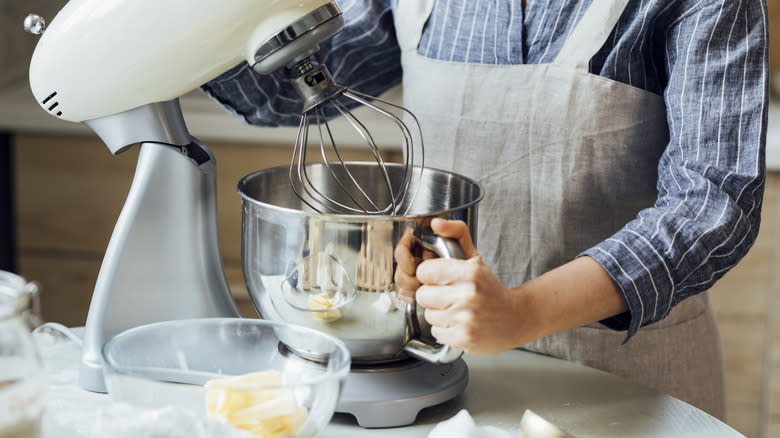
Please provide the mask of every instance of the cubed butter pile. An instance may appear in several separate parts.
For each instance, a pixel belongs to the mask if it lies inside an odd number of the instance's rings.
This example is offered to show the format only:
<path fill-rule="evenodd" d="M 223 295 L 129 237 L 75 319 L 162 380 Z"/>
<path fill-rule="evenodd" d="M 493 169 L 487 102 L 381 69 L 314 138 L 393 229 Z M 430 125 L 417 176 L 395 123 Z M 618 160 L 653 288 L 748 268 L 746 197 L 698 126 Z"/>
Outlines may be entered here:
<path fill-rule="evenodd" d="M 339 304 L 340 300 L 336 298 L 331 298 L 328 294 L 323 292 L 323 293 L 316 295 L 309 295 L 307 302 L 307 305 L 310 310 L 314 310 L 313 317 L 320 320 L 333 320 L 341 318 L 341 313 L 339 309 L 328 310 Z"/>
<path fill-rule="evenodd" d="M 307 409 L 297 405 L 292 389 L 278 387 L 281 383 L 281 375 L 278 371 L 272 370 L 208 381 L 205 385 L 207 413 L 210 417 L 217 418 L 227 422 L 234 426 L 265 438 L 284 438 L 291 437 L 299 431 L 307 420 Z"/>

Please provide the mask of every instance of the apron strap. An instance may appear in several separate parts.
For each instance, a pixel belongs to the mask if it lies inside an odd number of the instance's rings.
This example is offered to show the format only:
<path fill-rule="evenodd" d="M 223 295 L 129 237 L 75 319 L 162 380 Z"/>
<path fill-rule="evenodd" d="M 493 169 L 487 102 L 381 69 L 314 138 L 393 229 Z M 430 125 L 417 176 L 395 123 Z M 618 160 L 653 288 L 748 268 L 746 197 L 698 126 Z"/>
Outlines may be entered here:
<path fill-rule="evenodd" d="M 630 0 L 593 0 L 591 5 L 571 33 L 554 61 L 555 64 L 569 66 L 581 70 L 588 71 L 590 61 L 602 47 L 613 30 Z"/>
<path fill-rule="evenodd" d="M 433 6 L 435 0 L 392 0 L 396 3 L 395 14 L 395 24 L 397 37 L 399 45 L 402 51 L 416 51 L 422 36 L 423 29 L 432 12 Z"/>

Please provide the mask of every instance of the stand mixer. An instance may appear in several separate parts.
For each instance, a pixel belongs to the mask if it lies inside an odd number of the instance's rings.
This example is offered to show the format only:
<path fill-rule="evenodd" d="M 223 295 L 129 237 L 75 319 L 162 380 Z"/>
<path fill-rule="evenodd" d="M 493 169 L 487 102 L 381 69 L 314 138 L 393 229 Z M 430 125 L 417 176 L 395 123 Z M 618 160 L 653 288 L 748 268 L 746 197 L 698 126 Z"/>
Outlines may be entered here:
<path fill-rule="evenodd" d="M 30 15 L 25 24 L 30 33 L 42 33 L 31 62 L 30 81 L 33 94 L 43 109 L 60 119 L 87 124 L 116 155 L 138 142 L 141 146 L 136 173 L 107 249 L 90 305 L 83 342 L 79 384 L 86 389 L 104 393 L 101 348 L 108 339 L 125 329 L 165 320 L 212 317 L 240 317 L 225 280 L 217 235 L 216 212 L 216 161 L 207 147 L 189 134 L 177 99 L 244 61 L 262 75 L 285 67 L 297 77 L 296 87 L 306 102 L 288 179 L 299 198 L 315 212 L 351 212 L 364 215 L 405 215 L 404 206 L 410 205 L 414 173 L 422 177 L 422 143 L 415 153 L 416 125 L 411 130 L 401 118 L 417 121 L 404 109 L 334 85 L 324 66 L 316 66 L 311 58 L 321 42 L 334 36 L 344 25 L 338 5 L 328 0 L 199 0 L 194 2 L 187 0 L 70 0 L 45 30 L 41 18 Z M 466 389 L 467 369 L 458 352 L 450 352 L 448 359 L 433 363 L 415 361 L 383 369 L 381 365 L 349 376 L 338 411 L 355 414 L 360 425 L 368 427 L 397 426 L 412 423 L 420 409 L 452 399 Z M 321 108 L 332 104 L 356 129 L 375 156 L 387 202 L 375 203 L 363 190 L 364 183 L 341 158 Z M 405 162 L 400 177 L 391 178 L 369 130 L 336 100 L 343 97 L 376 109 L 399 127 Z M 308 172 L 309 125 L 316 122 L 319 147 L 327 172 L 345 196 L 324 195 Z M 390 114 L 388 106 L 406 113 L 402 117 Z M 325 158 L 329 150 L 338 160 Z"/>

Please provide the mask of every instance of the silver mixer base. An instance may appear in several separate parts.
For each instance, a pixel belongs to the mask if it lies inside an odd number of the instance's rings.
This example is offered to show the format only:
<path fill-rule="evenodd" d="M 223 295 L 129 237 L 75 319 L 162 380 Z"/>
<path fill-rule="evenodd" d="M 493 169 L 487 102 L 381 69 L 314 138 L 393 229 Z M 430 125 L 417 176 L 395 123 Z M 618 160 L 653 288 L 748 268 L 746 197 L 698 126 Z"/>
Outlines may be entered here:
<path fill-rule="evenodd" d="M 371 428 L 397 427 L 412 424 L 421 410 L 455 398 L 465 390 L 468 380 L 468 367 L 462 358 L 451 364 L 434 364 L 416 361 L 400 367 L 376 368 L 369 370 L 353 370 L 348 377 L 342 392 L 341 399 L 336 411 L 353 415 L 361 427 Z"/>

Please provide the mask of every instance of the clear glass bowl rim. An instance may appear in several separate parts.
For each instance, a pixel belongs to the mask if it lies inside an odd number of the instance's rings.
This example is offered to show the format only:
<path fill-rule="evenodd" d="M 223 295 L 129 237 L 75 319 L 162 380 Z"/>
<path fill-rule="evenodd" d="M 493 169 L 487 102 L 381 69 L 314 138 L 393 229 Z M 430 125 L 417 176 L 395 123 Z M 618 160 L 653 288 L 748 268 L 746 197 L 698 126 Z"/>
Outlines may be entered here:
<path fill-rule="evenodd" d="M 315 385 L 321 383 L 346 377 L 351 368 L 351 355 L 345 343 L 336 337 L 315 329 L 284 322 L 245 318 L 196 318 L 192 319 L 173 320 L 151 323 L 127 329 L 111 337 L 101 348 L 101 354 L 105 367 L 115 374 L 139 378 L 150 381 L 158 381 L 141 373 L 128 371 L 109 358 L 109 349 L 123 338 L 140 332 L 153 330 L 168 326 L 195 325 L 217 325 L 227 323 L 245 324 L 296 331 L 324 338 L 333 343 L 337 351 L 341 363 L 335 363 L 333 368 L 316 377 L 290 384 L 272 385 L 257 385 L 235 384 L 222 387 L 230 390 L 247 391 L 260 389 L 287 388 Z M 232 377 L 230 374 L 224 377 Z"/>

